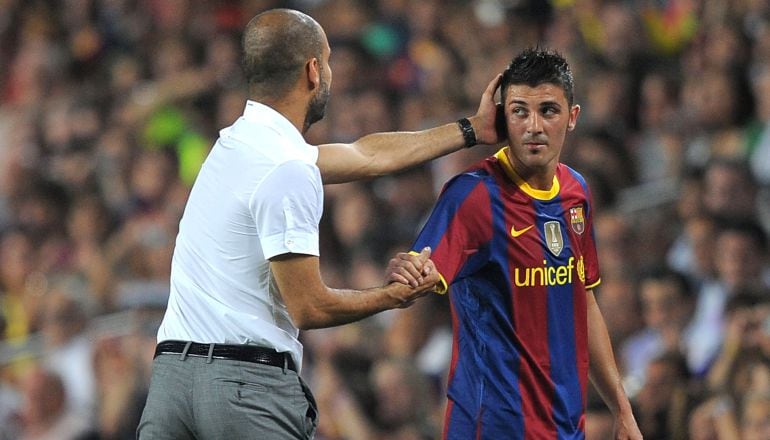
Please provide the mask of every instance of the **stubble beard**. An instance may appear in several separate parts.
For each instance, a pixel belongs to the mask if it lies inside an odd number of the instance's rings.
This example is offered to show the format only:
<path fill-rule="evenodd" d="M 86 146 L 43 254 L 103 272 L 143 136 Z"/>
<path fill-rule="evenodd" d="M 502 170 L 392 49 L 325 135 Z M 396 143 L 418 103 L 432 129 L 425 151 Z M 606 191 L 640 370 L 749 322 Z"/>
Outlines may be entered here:
<path fill-rule="evenodd" d="M 311 125 L 323 119 L 330 96 L 330 88 L 328 83 L 322 82 L 321 86 L 318 91 L 309 102 L 303 126 L 303 133 L 309 129 Z"/>

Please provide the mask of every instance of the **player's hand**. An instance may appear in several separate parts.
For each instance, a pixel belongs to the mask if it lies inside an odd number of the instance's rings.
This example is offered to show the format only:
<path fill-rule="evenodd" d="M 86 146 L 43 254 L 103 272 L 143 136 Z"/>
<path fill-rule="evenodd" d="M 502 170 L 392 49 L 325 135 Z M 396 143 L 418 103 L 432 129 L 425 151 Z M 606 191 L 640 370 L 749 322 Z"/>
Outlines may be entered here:
<path fill-rule="evenodd" d="M 614 429 L 614 440 L 643 440 L 643 437 L 632 414 L 631 415 L 625 416 L 621 415 L 616 418 Z"/>
<path fill-rule="evenodd" d="M 433 271 L 435 271 L 435 267 L 429 259 L 431 251 L 430 247 L 424 247 L 420 254 L 408 253 L 400 252 L 395 257 L 390 259 L 386 272 L 386 283 L 397 282 L 416 288 L 423 284 L 425 276 L 429 275 Z"/>
<path fill-rule="evenodd" d="M 504 114 L 502 104 L 497 103 L 495 96 L 497 90 L 500 86 L 502 78 L 502 74 L 498 74 L 491 81 L 483 93 L 480 102 L 476 115 L 469 118 L 476 134 L 477 143 L 482 144 L 494 145 L 505 140 L 507 137 L 505 126 Z"/>
<path fill-rule="evenodd" d="M 401 288 L 394 292 L 399 302 L 397 307 L 404 308 L 411 306 L 416 300 L 435 290 L 440 280 L 439 274 L 435 267 L 435 265 L 429 258 L 431 251 L 430 247 L 424 247 L 420 254 L 408 253 L 399 253 L 393 258 L 389 262 L 386 278 L 388 283 L 396 283 L 409 286 L 409 288 Z"/>

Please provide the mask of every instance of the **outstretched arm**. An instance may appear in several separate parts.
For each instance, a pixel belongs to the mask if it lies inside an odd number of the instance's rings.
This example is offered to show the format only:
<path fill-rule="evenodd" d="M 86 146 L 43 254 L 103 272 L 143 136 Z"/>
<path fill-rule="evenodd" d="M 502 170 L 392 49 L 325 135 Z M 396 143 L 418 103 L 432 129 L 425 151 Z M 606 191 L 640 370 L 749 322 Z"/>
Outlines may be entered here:
<path fill-rule="evenodd" d="M 396 132 L 378 133 L 365 136 L 349 144 L 325 144 L 319 146 L 319 157 L 317 162 L 324 184 L 339 183 L 378 176 L 401 170 L 458 150 L 466 146 L 462 132 L 457 123 L 453 122 L 433 128 L 415 132 Z M 476 135 L 477 142 L 483 144 L 496 144 L 504 138 L 498 131 L 496 123 L 498 108 L 494 97 L 502 76 L 498 74 L 488 85 L 482 96 L 477 113 L 469 118 Z"/>
<path fill-rule="evenodd" d="M 590 363 L 589 376 L 592 383 L 615 417 L 615 440 L 621 440 L 630 439 L 641 440 L 642 436 L 632 413 L 631 405 L 622 385 L 621 378 L 616 365 L 607 329 L 602 315 L 595 298 L 594 292 L 590 289 L 587 293 L 588 319 L 588 343 Z"/>
<path fill-rule="evenodd" d="M 412 286 L 394 282 L 384 286 L 362 290 L 332 289 L 325 285 L 321 278 L 319 260 L 317 256 L 298 254 L 284 254 L 270 259 L 270 267 L 281 295 L 294 324 L 301 329 L 325 328 L 353 322 L 388 309 L 408 307 L 416 300 L 434 289 L 435 284 L 440 280 L 438 274 L 429 258 L 431 249 L 425 248 L 422 253 L 414 256 L 417 282 Z"/>

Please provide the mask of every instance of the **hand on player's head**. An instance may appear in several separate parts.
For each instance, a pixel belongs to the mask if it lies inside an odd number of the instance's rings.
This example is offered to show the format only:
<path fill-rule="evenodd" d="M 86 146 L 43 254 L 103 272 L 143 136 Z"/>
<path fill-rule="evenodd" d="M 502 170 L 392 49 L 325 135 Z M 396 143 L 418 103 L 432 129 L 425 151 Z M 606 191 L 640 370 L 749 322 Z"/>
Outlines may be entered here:
<path fill-rule="evenodd" d="M 503 141 L 507 138 L 502 104 L 497 102 L 495 96 L 501 83 L 502 75 L 498 74 L 488 85 L 482 95 L 476 115 L 470 118 L 476 134 L 477 142 L 481 144 L 493 145 Z"/>

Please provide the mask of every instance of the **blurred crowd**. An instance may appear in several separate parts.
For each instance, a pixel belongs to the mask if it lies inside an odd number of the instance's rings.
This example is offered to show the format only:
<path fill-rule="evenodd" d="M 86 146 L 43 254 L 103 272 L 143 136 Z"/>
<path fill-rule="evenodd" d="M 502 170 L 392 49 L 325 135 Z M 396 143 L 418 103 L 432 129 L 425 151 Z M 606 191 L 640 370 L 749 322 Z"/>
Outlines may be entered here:
<path fill-rule="evenodd" d="M 764 0 L 285 0 L 0 0 L 0 439 L 130 439 L 134 434 L 146 395 L 156 331 L 166 303 L 171 256 L 178 221 L 195 174 L 217 134 L 242 113 L 246 94 L 239 63 L 240 31 L 251 16 L 270 7 L 292 7 L 311 14 L 324 26 L 332 48 L 332 96 L 325 119 L 309 130 L 308 142 L 350 141 L 375 131 L 418 130 L 472 114 L 486 85 L 520 49 L 539 44 L 562 51 L 574 69 L 577 101 L 583 107 L 576 131 L 568 137 L 562 160 L 585 175 L 594 193 L 596 230 L 603 281 L 596 291 L 636 415 L 646 439 L 770 440 L 770 3 Z M 304 376 L 316 394 L 320 411 L 319 440 L 434 439 L 441 429 L 452 337 L 447 297 L 433 295 L 411 307 L 338 328 L 304 332 Z M 323 279 L 331 286 L 364 288 L 382 284 L 387 261 L 395 252 L 407 250 L 445 181 L 500 146 L 477 146 L 396 175 L 359 183 L 326 186 L 321 238 Z M 587 439 L 610 439 L 612 416 L 592 390 L 588 396 Z"/>

